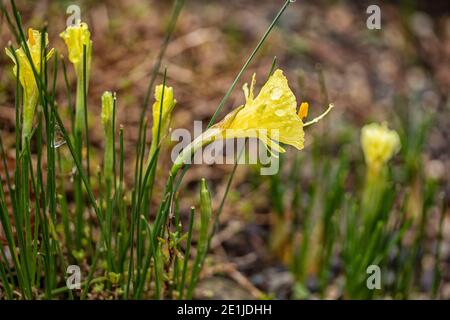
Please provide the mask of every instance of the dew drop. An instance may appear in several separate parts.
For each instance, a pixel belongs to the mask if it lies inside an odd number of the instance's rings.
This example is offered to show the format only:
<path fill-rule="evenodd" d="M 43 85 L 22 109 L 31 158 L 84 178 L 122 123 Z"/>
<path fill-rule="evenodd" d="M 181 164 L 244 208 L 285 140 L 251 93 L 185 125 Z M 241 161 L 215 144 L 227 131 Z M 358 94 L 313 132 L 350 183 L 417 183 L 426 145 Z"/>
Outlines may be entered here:
<path fill-rule="evenodd" d="M 276 100 L 280 99 L 280 98 L 282 95 L 282 90 L 279 88 L 273 88 L 271 91 L 271 98 L 272 100 Z"/>
<path fill-rule="evenodd" d="M 53 148 L 58 148 L 66 143 L 66 141 L 63 135 L 59 126 L 59 125 L 56 124 L 54 128 L 54 137 L 52 145 Z"/>
<path fill-rule="evenodd" d="M 280 117 L 284 116 L 285 115 L 285 111 L 280 109 L 279 109 L 275 111 L 275 114 Z"/>

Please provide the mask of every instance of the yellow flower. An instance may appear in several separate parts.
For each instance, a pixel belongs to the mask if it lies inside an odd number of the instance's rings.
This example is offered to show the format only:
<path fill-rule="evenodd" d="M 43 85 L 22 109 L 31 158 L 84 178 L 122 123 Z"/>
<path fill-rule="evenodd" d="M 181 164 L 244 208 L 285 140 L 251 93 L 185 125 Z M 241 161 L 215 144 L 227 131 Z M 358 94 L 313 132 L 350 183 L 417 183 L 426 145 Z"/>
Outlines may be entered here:
<path fill-rule="evenodd" d="M 363 126 L 361 133 L 361 143 L 366 162 L 370 170 L 374 170 L 376 171 L 388 162 L 394 154 L 398 152 L 401 146 L 400 143 L 400 139 L 396 131 L 392 130 L 389 130 L 386 123 L 380 124 L 374 123 Z"/>
<path fill-rule="evenodd" d="M 24 112 L 23 117 L 23 135 L 27 137 L 30 132 L 39 95 L 37 83 L 33 73 L 33 69 L 23 47 L 15 50 L 16 59 L 13 53 L 8 49 L 6 49 L 6 54 L 14 61 L 15 65 L 13 69 L 14 75 L 19 77 L 19 80 L 23 89 Z M 41 47 L 41 33 L 37 30 L 30 29 L 28 31 L 28 39 L 26 43 L 29 50 L 34 67 L 38 75 L 40 76 L 43 51 Z M 47 53 L 46 57 L 47 61 L 51 58 L 54 52 L 53 48 Z M 48 37 L 46 33 L 45 46 L 48 44 Z M 19 75 L 17 75 L 17 70 L 19 70 Z M 17 66 L 17 61 L 19 65 L 19 69 Z"/>
<path fill-rule="evenodd" d="M 76 25 L 68 26 L 65 31 L 60 34 L 60 37 L 65 41 L 68 51 L 70 61 L 74 66 L 77 79 L 76 113 L 75 116 L 75 128 L 76 136 L 81 136 L 85 122 L 84 98 L 84 85 L 86 82 L 86 90 L 88 89 L 87 85 L 89 80 L 92 52 L 92 42 L 90 38 L 90 33 L 87 24 L 79 21 Z M 84 79 L 83 66 L 84 46 L 86 46 L 86 79 Z"/>
<path fill-rule="evenodd" d="M 246 101 L 245 105 L 239 107 L 229 114 L 222 120 L 211 128 L 220 128 L 225 138 L 233 138 L 256 137 L 260 139 L 270 150 L 273 149 L 279 152 L 286 152 L 278 143 L 279 142 L 290 145 L 300 150 L 304 148 L 304 138 L 303 123 L 300 117 L 297 113 L 297 104 L 295 96 L 288 86 L 288 82 L 282 71 L 278 69 L 274 73 L 268 80 L 255 99 L 254 94 L 255 75 L 253 76 L 249 91 L 246 83 L 243 88 Z"/>
<path fill-rule="evenodd" d="M 154 95 L 155 101 L 152 107 L 153 118 L 152 135 L 152 140 L 148 157 L 147 166 L 150 165 L 151 159 L 157 147 L 161 140 L 166 134 L 168 130 L 171 120 L 172 112 L 176 104 L 176 100 L 174 98 L 173 88 L 161 84 L 155 87 L 155 91 Z M 163 101 L 161 105 L 162 99 Z"/>
<path fill-rule="evenodd" d="M 207 144 L 219 139 L 240 138 L 252 137 L 261 140 L 273 155 L 273 151 L 282 153 L 286 151 L 279 144 L 279 142 L 292 146 L 300 150 L 304 148 L 304 127 L 317 122 L 325 116 L 334 106 L 330 105 L 325 113 L 309 122 L 303 123 L 302 119 L 308 115 L 308 103 L 302 103 L 297 114 L 297 104 L 295 96 L 289 87 L 288 82 L 282 71 L 278 68 L 259 91 L 258 97 L 254 98 L 255 75 L 254 75 L 249 89 L 247 83 L 243 87 L 246 102 L 231 112 L 221 121 L 211 127 L 187 146 L 175 161 L 173 173 L 197 150 Z"/>
<path fill-rule="evenodd" d="M 60 34 L 60 36 L 65 42 L 68 49 L 69 57 L 70 62 L 74 64 L 76 73 L 78 77 L 81 77 L 83 73 L 83 50 L 84 44 L 86 47 L 86 65 L 87 75 L 89 75 L 90 66 L 91 62 L 92 48 L 92 42 L 90 38 L 90 32 L 86 23 L 82 22 L 72 26 L 68 26 L 65 31 Z"/>
<path fill-rule="evenodd" d="M 160 130 L 160 134 L 159 138 L 161 138 L 166 132 L 170 123 L 171 115 L 177 101 L 174 98 L 173 89 L 172 87 L 164 86 L 164 98 L 163 95 L 163 85 L 159 85 L 155 87 L 155 101 L 152 106 L 153 116 L 152 138 L 156 143 L 158 136 L 158 130 Z M 162 110 L 162 114 L 160 116 L 160 110 Z M 160 103 L 163 98 L 163 104 Z M 159 123 L 161 117 L 161 126 Z"/>

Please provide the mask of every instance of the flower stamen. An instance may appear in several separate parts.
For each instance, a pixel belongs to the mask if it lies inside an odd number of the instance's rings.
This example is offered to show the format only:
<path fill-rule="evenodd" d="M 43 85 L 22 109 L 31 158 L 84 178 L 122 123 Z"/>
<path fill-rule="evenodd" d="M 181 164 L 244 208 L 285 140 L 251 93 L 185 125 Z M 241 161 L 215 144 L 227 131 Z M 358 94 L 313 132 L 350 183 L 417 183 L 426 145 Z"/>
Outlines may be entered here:
<path fill-rule="evenodd" d="M 334 105 L 330 103 L 326 111 L 317 117 L 312 120 L 308 122 L 304 123 L 303 127 L 306 127 L 313 124 L 318 122 L 326 116 L 334 107 Z"/>

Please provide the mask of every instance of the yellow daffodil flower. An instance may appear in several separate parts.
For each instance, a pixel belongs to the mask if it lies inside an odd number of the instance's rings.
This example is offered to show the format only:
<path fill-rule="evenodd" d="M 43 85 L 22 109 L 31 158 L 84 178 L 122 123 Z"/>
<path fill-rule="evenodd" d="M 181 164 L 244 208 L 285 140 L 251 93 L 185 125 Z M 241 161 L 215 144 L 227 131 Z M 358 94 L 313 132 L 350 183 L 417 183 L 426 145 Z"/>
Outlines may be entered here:
<path fill-rule="evenodd" d="M 396 131 L 392 130 L 389 130 L 386 123 L 380 124 L 374 122 L 363 127 L 361 133 L 361 143 L 367 165 L 368 165 L 370 171 L 377 171 L 389 161 L 400 149 L 400 139 Z"/>
<path fill-rule="evenodd" d="M 300 150 L 304 148 L 304 127 L 316 122 L 323 118 L 333 107 L 331 104 L 325 113 L 309 122 L 303 123 L 303 119 L 308 115 L 308 103 L 302 103 L 297 114 L 297 104 L 295 96 L 289 87 L 288 82 L 282 71 L 278 69 L 271 75 L 266 83 L 261 89 L 258 96 L 254 98 L 255 75 L 254 75 L 249 89 L 247 83 L 243 87 L 246 103 L 238 107 L 227 115 L 223 120 L 212 126 L 185 148 L 175 161 L 172 174 L 176 172 L 180 166 L 201 147 L 218 139 L 241 138 L 257 138 L 262 141 L 271 153 L 274 151 L 282 153 L 286 151 L 279 144 L 279 142 L 292 146 Z"/>
<path fill-rule="evenodd" d="M 153 116 L 152 139 L 156 143 L 158 139 L 158 130 L 160 130 L 159 138 L 162 138 L 166 133 L 168 129 L 171 119 L 172 112 L 176 104 L 176 100 L 174 99 L 173 88 L 168 86 L 158 85 L 155 89 L 155 95 L 154 93 L 155 101 L 152 106 Z M 163 99 L 162 106 L 161 103 L 162 98 Z M 164 86 L 164 92 L 162 91 Z M 160 114 L 160 110 L 163 112 Z M 159 124 L 161 119 L 161 125 Z"/>
<path fill-rule="evenodd" d="M 68 50 L 69 58 L 70 62 L 74 65 L 77 76 L 81 77 L 83 73 L 83 50 L 84 44 L 86 47 L 86 65 L 87 75 L 89 75 L 91 61 L 92 51 L 92 42 L 90 38 L 90 32 L 87 24 L 83 22 L 79 22 L 78 24 L 72 26 L 68 26 L 65 31 L 60 34 L 60 36 L 65 42 Z"/>
<path fill-rule="evenodd" d="M 87 24 L 79 21 L 76 25 L 68 26 L 65 31 L 60 34 L 60 37 L 65 41 L 68 51 L 70 61 L 74 66 L 77 79 L 76 111 L 75 114 L 75 135 L 79 141 L 81 135 L 85 124 L 84 95 L 84 81 L 86 84 L 86 90 L 87 92 L 89 79 L 92 53 L 92 42 L 90 38 L 90 32 Z M 84 46 L 86 46 L 86 79 L 84 79 L 83 66 Z"/>
<path fill-rule="evenodd" d="M 28 137 L 31 132 L 34 115 L 39 96 L 38 86 L 34 75 L 33 70 L 24 48 L 15 49 L 15 58 L 13 53 L 6 49 L 6 54 L 14 61 L 15 65 L 13 69 L 14 75 L 19 77 L 19 80 L 23 89 L 23 101 L 24 105 L 23 116 L 23 138 Z M 37 30 L 30 29 L 28 31 L 28 39 L 26 44 L 29 50 L 34 67 L 38 75 L 40 76 L 43 51 L 41 47 L 42 40 L 41 37 L 41 33 Z M 51 58 L 54 52 L 53 48 L 47 53 L 46 57 L 47 61 Z M 46 33 L 45 46 L 48 46 L 48 37 Z M 19 74 L 17 76 L 17 70 Z"/>
<path fill-rule="evenodd" d="M 173 110 L 176 104 L 176 100 L 174 98 L 173 88 L 161 84 L 155 87 L 155 91 L 154 95 L 155 101 L 152 106 L 153 121 L 152 132 L 152 140 L 148 157 L 147 166 L 150 165 L 151 160 L 160 141 L 164 138 L 168 131 L 171 120 Z"/>
<path fill-rule="evenodd" d="M 225 138 L 233 138 L 258 137 L 268 148 L 273 149 L 279 152 L 286 152 L 283 148 L 279 146 L 278 141 L 290 145 L 300 150 L 304 148 L 304 138 L 303 123 L 300 117 L 297 113 L 297 104 L 295 96 L 288 86 L 288 82 L 282 71 L 278 69 L 274 73 L 265 84 L 256 98 L 254 98 L 255 75 L 253 78 L 249 91 L 246 84 L 243 88 L 246 100 L 245 105 L 239 107 L 220 122 L 213 126 L 215 128 L 220 128 Z"/>

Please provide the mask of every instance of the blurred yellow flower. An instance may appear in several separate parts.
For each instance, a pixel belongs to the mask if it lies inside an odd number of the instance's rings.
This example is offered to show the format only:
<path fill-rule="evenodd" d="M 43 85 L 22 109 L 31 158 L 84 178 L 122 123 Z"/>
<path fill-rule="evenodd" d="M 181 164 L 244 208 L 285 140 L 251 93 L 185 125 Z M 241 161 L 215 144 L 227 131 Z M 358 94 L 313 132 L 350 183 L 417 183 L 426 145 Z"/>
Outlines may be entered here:
<path fill-rule="evenodd" d="M 7 47 L 6 53 L 13 61 L 15 65 L 13 69 L 14 75 L 19 77 L 19 80 L 23 89 L 23 101 L 24 105 L 23 122 L 23 137 L 27 136 L 31 131 L 35 110 L 39 96 L 38 88 L 36 80 L 34 76 L 33 69 L 23 47 L 15 50 L 16 59 L 13 54 Z M 40 76 L 43 51 L 41 47 L 42 40 L 41 37 L 41 33 L 37 30 L 30 28 L 28 31 L 28 39 L 26 43 L 29 50 L 34 67 L 38 75 Z M 52 56 L 54 52 L 53 48 L 46 55 L 47 62 Z M 48 46 L 48 36 L 46 33 L 45 46 Z M 17 75 L 17 70 L 19 70 L 19 75 Z M 17 65 L 17 61 L 19 65 L 19 69 Z"/>
<path fill-rule="evenodd" d="M 90 38 L 90 32 L 87 24 L 83 22 L 77 23 L 79 24 L 69 26 L 59 35 L 65 42 L 68 49 L 69 59 L 72 64 L 74 64 L 75 70 L 78 77 L 81 77 L 83 73 L 83 50 L 84 44 L 86 47 L 86 65 L 87 75 L 89 75 L 91 61 L 92 49 L 92 42 Z"/>
<path fill-rule="evenodd" d="M 392 158 L 394 154 L 398 152 L 401 146 L 399 136 L 395 130 L 389 130 L 386 123 L 379 124 L 377 123 L 371 123 L 363 127 L 361 133 L 361 143 L 367 165 L 370 169 L 376 171 L 388 162 Z"/>

